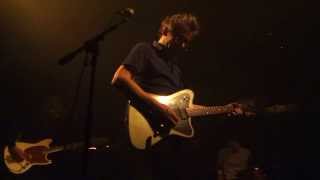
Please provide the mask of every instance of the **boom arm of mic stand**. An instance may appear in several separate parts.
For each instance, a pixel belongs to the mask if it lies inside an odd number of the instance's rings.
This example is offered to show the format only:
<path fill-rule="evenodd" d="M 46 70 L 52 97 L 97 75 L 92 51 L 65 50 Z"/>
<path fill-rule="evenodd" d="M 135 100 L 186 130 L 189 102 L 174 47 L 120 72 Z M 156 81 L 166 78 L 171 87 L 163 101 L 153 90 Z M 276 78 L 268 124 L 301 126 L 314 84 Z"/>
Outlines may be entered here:
<path fill-rule="evenodd" d="M 77 55 L 83 51 L 91 52 L 92 46 L 95 46 L 96 43 L 103 40 L 105 35 L 115 30 L 121 25 L 127 22 L 128 20 L 128 18 L 124 18 L 123 20 L 118 23 L 113 25 L 106 29 L 102 32 L 91 39 L 87 41 L 80 47 L 62 57 L 58 62 L 59 65 L 64 65 L 70 63 L 74 58 Z"/>

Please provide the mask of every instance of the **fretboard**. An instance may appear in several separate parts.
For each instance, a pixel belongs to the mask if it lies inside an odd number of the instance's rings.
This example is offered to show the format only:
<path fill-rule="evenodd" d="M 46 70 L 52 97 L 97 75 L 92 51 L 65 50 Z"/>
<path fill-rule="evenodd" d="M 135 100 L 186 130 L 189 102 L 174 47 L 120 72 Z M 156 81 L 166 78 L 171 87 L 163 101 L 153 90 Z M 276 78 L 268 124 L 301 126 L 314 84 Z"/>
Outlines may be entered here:
<path fill-rule="evenodd" d="M 64 150 L 80 150 L 86 145 L 82 142 L 77 142 L 79 143 L 73 143 L 61 146 L 59 146 L 53 147 L 48 150 L 47 149 L 47 153 L 51 153 L 58 152 Z M 90 140 L 90 143 L 94 146 L 101 146 L 106 145 L 110 142 L 109 139 L 105 138 L 94 138 Z"/>
<path fill-rule="evenodd" d="M 233 108 L 232 106 L 212 106 L 208 107 L 202 107 L 188 108 L 186 109 L 187 113 L 190 117 L 199 116 L 212 115 L 216 115 L 225 114 L 231 112 L 232 112 Z"/>

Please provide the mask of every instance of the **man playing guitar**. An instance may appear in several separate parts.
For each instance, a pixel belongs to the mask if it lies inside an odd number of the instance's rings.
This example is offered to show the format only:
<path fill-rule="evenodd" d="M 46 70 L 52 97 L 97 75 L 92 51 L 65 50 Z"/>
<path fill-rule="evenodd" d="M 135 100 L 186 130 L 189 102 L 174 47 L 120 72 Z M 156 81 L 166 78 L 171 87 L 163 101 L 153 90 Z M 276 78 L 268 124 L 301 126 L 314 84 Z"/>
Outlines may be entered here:
<path fill-rule="evenodd" d="M 167 123 L 173 125 L 178 124 L 182 119 L 172 107 L 162 101 L 160 96 L 167 96 L 182 90 L 186 88 L 184 84 L 181 70 L 177 64 L 178 56 L 187 50 L 192 40 L 198 35 L 199 27 L 197 17 L 188 13 L 181 13 L 168 16 L 162 20 L 159 30 L 159 39 L 151 43 L 145 42 L 140 42 L 134 46 L 128 55 L 117 69 L 111 83 L 124 93 L 128 98 L 130 105 L 134 106 L 135 116 L 142 116 L 136 111 L 147 111 L 145 115 L 146 119 L 150 119 L 149 123 L 155 122 L 153 114 L 157 114 L 157 117 L 168 120 L 158 125 L 161 127 L 166 126 Z M 164 179 L 173 178 L 176 173 L 176 165 L 167 161 L 161 157 L 153 154 L 152 157 L 151 165 L 157 165 L 151 169 L 157 171 L 152 172 L 153 178 Z M 244 114 L 238 103 L 231 103 L 225 106 L 229 109 L 228 114 L 239 115 Z M 162 132 L 156 132 L 142 144 L 147 144 L 141 148 L 145 148 L 152 144 L 148 140 L 152 141 L 153 137 L 160 136 L 169 132 L 165 130 Z M 147 150 L 153 152 L 161 146 L 173 146 L 170 141 L 174 142 L 173 138 L 167 138 L 163 141 L 169 141 L 169 145 L 164 145 L 160 143 Z M 206 107 L 189 103 L 190 108 L 196 108 L 200 109 Z M 169 150 L 170 153 L 178 153 L 173 150 Z M 182 95 L 183 97 L 190 98 L 188 95 Z M 153 112 L 149 118 L 148 112 Z M 139 133 L 141 129 L 134 132 Z M 154 157 L 159 157 L 156 161 Z M 168 155 L 165 157 L 174 157 Z M 137 122 L 135 125 L 140 126 Z M 191 94 L 188 92 L 185 94 Z"/>

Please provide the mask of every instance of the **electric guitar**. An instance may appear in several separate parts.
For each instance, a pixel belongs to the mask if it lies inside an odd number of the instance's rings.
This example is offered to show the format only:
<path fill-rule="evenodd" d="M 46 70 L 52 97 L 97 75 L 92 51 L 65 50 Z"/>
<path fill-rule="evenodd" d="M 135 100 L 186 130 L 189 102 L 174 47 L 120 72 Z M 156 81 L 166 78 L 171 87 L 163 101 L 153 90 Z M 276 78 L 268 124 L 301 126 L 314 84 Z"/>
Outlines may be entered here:
<path fill-rule="evenodd" d="M 3 158 L 4 156 L 4 162 L 6 166 L 10 172 L 16 174 L 20 174 L 24 173 L 28 170 L 35 165 L 47 165 L 52 164 L 52 160 L 47 159 L 48 154 L 65 150 L 79 150 L 84 147 L 84 143 L 74 143 L 62 146 L 49 147 L 52 142 L 52 139 L 48 138 L 40 141 L 36 143 L 18 142 L 15 143 L 15 148 L 19 149 L 21 156 L 19 156 L 15 153 L 7 145 L 4 149 Z M 94 138 L 91 142 L 93 147 L 88 149 L 88 150 L 97 148 L 95 146 L 103 147 L 101 146 L 107 146 L 107 143 L 109 143 L 109 140 L 104 138 Z"/>
<path fill-rule="evenodd" d="M 129 101 L 127 119 L 128 117 L 128 122 L 129 134 L 131 143 L 135 148 L 140 149 L 147 149 L 154 145 L 163 139 L 171 135 L 175 135 L 187 138 L 190 138 L 194 136 L 194 130 L 191 123 L 191 117 L 199 116 L 214 115 L 224 115 L 233 112 L 234 108 L 230 105 L 220 106 L 215 106 L 203 107 L 193 106 L 194 94 L 192 90 L 186 89 L 172 94 L 167 96 L 162 96 L 154 95 L 154 97 L 157 101 L 170 107 L 176 114 L 180 119 L 177 123 L 173 123 L 158 112 L 147 107 L 133 101 Z M 288 110 L 287 106 L 278 105 L 273 107 L 269 107 L 265 109 L 268 112 L 282 112 Z M 254 115 L 256 113 L 248 111 L 244 114 Z M 245 110 L 246 105 L 243 105 L 243 110 Z"/>

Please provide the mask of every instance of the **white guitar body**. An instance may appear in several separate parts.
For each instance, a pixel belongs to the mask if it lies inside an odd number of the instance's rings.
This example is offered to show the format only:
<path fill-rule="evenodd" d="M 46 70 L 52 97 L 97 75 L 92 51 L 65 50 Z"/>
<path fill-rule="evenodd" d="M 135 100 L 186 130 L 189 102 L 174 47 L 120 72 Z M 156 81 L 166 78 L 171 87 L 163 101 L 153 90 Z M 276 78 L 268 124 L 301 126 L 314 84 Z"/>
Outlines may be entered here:
<path fill-rule="evenodd" d="M 183 137 L 190 138 L 194 136 L 194 130 L 191 123 L 191 117 L 188 116 L 185 110 L 186 108 L 191 107 L 193 102 L 194 94 L 191 90 L 186 89 L 173 94 L 168 96 L 154 96 L 159 102 L 166 105 L 175 110 L 177 115 L 179 116 L 181 120 L 171 128 L 167 134 L 163 136 L 159 135 L 159 132 L 151 127 L 149 122 L 153 120 L 147 118 L 138 110 L 133 106 L 129 104 L 128 115 L 128 119 L 130 142 L 131 140 L 132 145 L 138 149 L 145 149 L 149 146 L 151 146 L 157 143 L 162 140 L 165 136 L 174 135 L 182 136 Z M 160 128 L 164 128 L 165 125 L 160 123 Z M 166 119 L 162 121 L 170 121 Z"/>
<path fill-rule="evenodd" d="M 49 147 L 52 141 L 52 139 L 45 139 L 36 143 L 32 143 L 34 144 L 22 142 L 16 142 L 16 147 L 25 152 L 31 151 L 28 153 L 26 153 L 26 158 L 19 162 L 13 159 L 9 151 L 8 147 L 7 145 L 4 149 L 4 161 L 10 172 L 11 172 L 15 174 L 21 174 L 28 170 L 34 165 L 47 165 L 52 163 L 52 161 L 47 158 L 48 153 L 44 153 L 40 155 L 37 155 L 33 156 L 33 155 L 35 151 L 33 150 L 45 149 L 49 149 Z"/>

